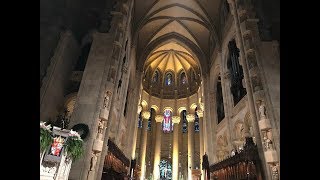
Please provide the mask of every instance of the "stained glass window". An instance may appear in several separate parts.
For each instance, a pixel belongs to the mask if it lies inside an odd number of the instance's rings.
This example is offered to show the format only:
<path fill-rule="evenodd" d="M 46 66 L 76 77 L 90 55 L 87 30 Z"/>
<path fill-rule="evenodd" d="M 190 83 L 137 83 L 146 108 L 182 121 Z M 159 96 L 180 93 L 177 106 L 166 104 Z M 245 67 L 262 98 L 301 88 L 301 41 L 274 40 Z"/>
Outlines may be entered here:
<path fill-rule="evenodd" d="M 217 106 L 215 107 L 217 107 L 217 111 L 218 123 L 219 123 L 223 120 L 225 116 L 224 107 L 223 100 L 222 89 L 221 80 L 221 76 L 218 77 L 217 88 L 216 99 L 217 103 L 216 101 Z"/>
<path fill-rule="evenodd" d="M 199 130 L 199 117 L 197 113 L 197 107 L 195 110 L 195 132 L 199 132 L 200 128 Z"/>
<path fill-rule="evenodd" d="M 166 85 L 171 85 L 173 83 L 172 80 L 172 74 L 170 73 L 169 72 L 166 76 L 165 82 L 166 80 L 165 84 L 166 82 Z"/>
<path fill-rule="evenodd" d="M 169 110 L 165 110 L 164 117 L 162 124 L 163 130 L 165 133 L 171 132 L 173 130 L 173 126 L 171 116 L 171 111 Z"/>
<path fill-rule="evenodd" d="M 138 119 L 138 128 L 142 128 L 142 112 L 140 112 Z"/>
<path fill-rule="evenodd" d="M 151 123 L 153 112 L 151 108 L 150 110 L 150 116 L 148 120 L 148 125 L 147 130 L 150 131 L 151 131 Z"/>
<path fill-rule="evenodd" d="M 182 132 L 185 133 L 187 132 L 187 123 L 186 114 L 186 110 L 183 110 L 182 113 L 182 124 L 183 122 L 182 127 Z"/>
<path fill-rule="evenodd" d="M 159 165 L 160 175 L 160 179 L 163 180 L 171 180 L 172 178 L 172 167 L 170 163 L 171 162 L 169 162 L 166 160 L 161 160 Z"/>
<path fill-rule="evenodd" d="M 184 71 L 181 75 L 181 82 L 182 84 L 186 84 L 187 80 L 185 72 Z"/>
<path fill-rule="evenodd" d="M 158 71 L 155 71 L 152 81 L 153 82 L 155 83 L 158 82 L 159 75 Z"/>

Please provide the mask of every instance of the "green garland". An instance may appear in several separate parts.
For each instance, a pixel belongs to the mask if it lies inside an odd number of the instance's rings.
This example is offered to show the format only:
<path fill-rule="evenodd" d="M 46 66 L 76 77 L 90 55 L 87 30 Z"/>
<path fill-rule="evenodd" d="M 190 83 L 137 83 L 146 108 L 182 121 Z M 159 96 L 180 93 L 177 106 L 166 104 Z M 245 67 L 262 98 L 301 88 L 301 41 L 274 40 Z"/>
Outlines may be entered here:
<path fill-rule="evenodd" d="M 51 132 L 49 130 L 42 128 L 40 128 L 40 151 L 42 152 L 46 150 L 53 142 L 53 137 L 52 139 Z"/>
<path fill-rule="evenodd" d="M 67 140 L 64 145 L 67 156 L 73 160 L 77 160 L 78 159 L 82 156 L 84 152 L 83 145 L 83 141 L 76 136 L 69 136 Z"/>

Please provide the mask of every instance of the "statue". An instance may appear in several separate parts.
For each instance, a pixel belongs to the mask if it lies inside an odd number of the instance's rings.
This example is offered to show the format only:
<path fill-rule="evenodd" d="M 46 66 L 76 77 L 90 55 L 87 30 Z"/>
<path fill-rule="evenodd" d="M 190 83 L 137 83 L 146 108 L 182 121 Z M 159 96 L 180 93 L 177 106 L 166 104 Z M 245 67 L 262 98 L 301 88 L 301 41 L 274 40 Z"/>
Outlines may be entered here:
<path fill-rule="evenodd" d="M 267 150 L 272 149 L 273 149 L 272 145 L 272 141 L 270 136 L 272 135 L 270 133 L 272 132 L 265 132 L 264 135 L 263 140 L 264 142 L 263 143 L 265 147 Z"/>
<path fill-rule="evenodd" d="M 272 165 L 272 179 L 274 180 L 278 180 L 279 178 L 278 166 L 279 166 L 277 163 L 276 165 Z"/>
<path fill-rule="evenodd" d="M 265 106 L 261 101 L 260 107 L 259 105 L 259 109 L 260 119 L 266 119 L 266 110 Z"/>
<path fill-rule="evenodd" d="M 90 171 L 94 171 L 96 165 L 97 159 L 97 157 L 93 152 L 92 155 L 90 163 Z"/>
<path fill-rule="evenodd" d="M 242 122 L 238 122 L 237 124 L 236 122 L 234 129 L 235 135 L 235 139 L 238 140 L 244 140 L 244 124 Z"/>
<path fill-rule="evenodd" d="M 102 134 L 103 132 L 104 125 L 103 124 L 102 120 L 99 120 L 98 129 L 98 133 Z"/>
<path fill-rule="evenodd" d="M 107 91 L 105 96 L 104 99 L 104 106 L 103 104 L 104 108 L 110 107 L 109 106 L 109 102 L 111 94 L 111 92 L 109 91 Z"/>

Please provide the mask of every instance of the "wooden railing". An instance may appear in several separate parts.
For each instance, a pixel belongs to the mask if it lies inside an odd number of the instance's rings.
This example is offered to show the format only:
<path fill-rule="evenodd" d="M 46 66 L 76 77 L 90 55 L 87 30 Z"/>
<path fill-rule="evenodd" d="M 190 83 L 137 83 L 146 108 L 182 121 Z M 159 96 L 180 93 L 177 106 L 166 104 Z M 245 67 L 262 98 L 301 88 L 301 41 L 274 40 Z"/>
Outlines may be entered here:
<path fill-rule="evenodd" d="M 245 179 L 260 180 L 262 179 L 261 172 L 261 167 L 257 147 L 253 142 L 252 137 L 248 137 L 247 139 L 246 137 L 246 143 L 243 150 L 235 155 L 217 163 L 212 165 L 209 167 L 210 171 L 210 179 L 229 180 L 240 180 Z"/>

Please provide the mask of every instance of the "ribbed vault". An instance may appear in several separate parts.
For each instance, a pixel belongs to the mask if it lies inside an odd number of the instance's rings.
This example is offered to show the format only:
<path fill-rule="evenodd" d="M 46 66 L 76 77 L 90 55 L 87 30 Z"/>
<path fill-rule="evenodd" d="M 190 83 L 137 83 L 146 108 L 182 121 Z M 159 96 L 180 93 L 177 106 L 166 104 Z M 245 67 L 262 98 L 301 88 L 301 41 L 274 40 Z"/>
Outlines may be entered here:
<path fill-rule="evenodd" d="M 138 61 L 142 61 L 138 64 L 141 66 L 145 60 L 145 56 L 152 52 L 156 48 L 158 43 L 162 43 L 163 39 L 170 34 L 172 39 L 175 39 L 187 45 L 190 49 L 194 49 L 194 53 L 202 63 L 201 64 L 202 67 L 207 65 L 211 54 L 216 46 L 219 45 L 217 28 L 218 20 L 212 17 L 218 17 L 219 8 L 221 0 L 210 0 L 206 1 L 190 0 L 147 0 L 149 1 L 141 0 L 136 0 L 133 23 L 133 29 L 135 33 L 134 40 L 137 41 L 137 55 Z"/>

